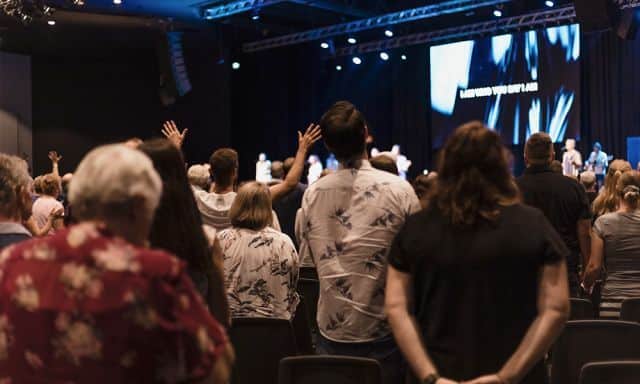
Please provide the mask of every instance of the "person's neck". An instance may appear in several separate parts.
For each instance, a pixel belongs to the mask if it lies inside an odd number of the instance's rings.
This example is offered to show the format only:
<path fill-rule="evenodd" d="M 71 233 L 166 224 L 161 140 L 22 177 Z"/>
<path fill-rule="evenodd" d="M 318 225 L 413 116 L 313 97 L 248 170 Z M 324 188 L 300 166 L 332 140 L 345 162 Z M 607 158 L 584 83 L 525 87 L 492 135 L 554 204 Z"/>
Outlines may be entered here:
<path fill-rule="evenodd" d="M 13 223 L 17 223 L 21 224 L 21 220 L 17 218 L 12 216 L 8 216 L 0 214 L 0 222 L 4 222 L 5 223 L 9 222 Z"/>
<path fill-rule="evenodd" d="M 369 159 L 368 152 L 367 154 L 366 150 L 360 155 L 348 160 L 342 161 L 339 162 L 342 168 L 352 168 L 354 165 L 359 164 L 363 161 L 368 161 Z"/>
<path fill-rule="evenodd" d="M 216 186 L 214 188 L 213 192 L 217 194 L 226 194 L 232 192 L 233 192 L 233 187 L 232 185 L 223 187 L 218 187 L 217 183 Z"/>
<path fill-rule="evenodd" d="M 634 209 L 633 209 L 629 206 L 623 201 L 621 201 L 618 208 L 618 213 L 631 213 L 635 211 Z"/>
<path fill-rule="evenodd" d="M 104 229 L 114 236 L 119 237 L 136 246 L 143 247 L 148 246 L 148 240 L 146 235 L 140 231 L 138 224 L 127 220 L 116 220 L 104 221 L 98 220 L 89 222 L 89 224 L 93 225 L 97 228 Z"/>

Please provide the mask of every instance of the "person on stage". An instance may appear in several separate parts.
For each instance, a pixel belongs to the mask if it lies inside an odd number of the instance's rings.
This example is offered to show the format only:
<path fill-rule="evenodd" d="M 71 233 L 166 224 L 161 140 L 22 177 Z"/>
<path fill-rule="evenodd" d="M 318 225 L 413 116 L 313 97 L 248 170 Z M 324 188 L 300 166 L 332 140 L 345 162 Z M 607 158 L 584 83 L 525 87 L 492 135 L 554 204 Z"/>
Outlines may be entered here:
<path fill-rule="evenodd" d="M 260 153 L 258 160 L 256 163 L 256 181 L 264 183 L 270 182 L 272 178 L 271 173 L 271 161 L 269 161 L 265 153 Z"/>
<path fill-rule="evenodd" d="M 587 166 L 588 170 L 592 171 L 596 174 L 596 178 L 599 188 L 603 185 L 608 166 L 608 157 L 606 153 L 602 151 L 602 147 L 599 142 L 595 142 L 593 146 L 593 151 L 590 155 Z"/>
<path fill-rule="evenodd" d="M 396 160 L 396 164 L 398 168 L 399 174 L 400 177 L 405 180 L 407 179 L 407 173 L 412 164 L 412 162 L 405 156 L 401 153 L 401 149 L 399 145 L 393 145 L 391 152 L 394 156 Z"/>
<path fill-rule="evenodd" d="M 567 139 L 565 143 L 565 152 L 562 161 L 563 173 L 565 176 L 576 177 L 579 175 L 579 170 L 582 166 L 582 157 L 579 151 L 578 152 L 575 148 L 576 143 L 575 139 Z"/>

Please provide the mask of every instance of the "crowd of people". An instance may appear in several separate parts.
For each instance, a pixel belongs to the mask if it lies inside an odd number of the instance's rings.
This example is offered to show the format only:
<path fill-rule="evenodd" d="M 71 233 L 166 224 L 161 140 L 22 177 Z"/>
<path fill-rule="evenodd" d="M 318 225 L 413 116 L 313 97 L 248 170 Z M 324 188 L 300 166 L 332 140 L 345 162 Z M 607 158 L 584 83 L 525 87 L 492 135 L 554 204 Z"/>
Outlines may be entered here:
<path fill-rule="evenodd" d="M 578 179 L 565 155 L 559 171 L 552 168 L 556 156 L 551 138 L 545 133 L 532 134 L 525 145 L 526 172 L 516 179 L 510 172 L 508 152 L 498 134 L 477 121 L 461 126 L 449 137 L 441 152 L 437 172 L 419 176 L 411 184 L 404 180 L 396 161 L 383 154 L 371 158 L 367 150 L 368 127 L 364 115 L 349 101 L 334 104 L 319 121 L 298 134 L 299 147 L 293 158 L 271 162 L 261 157 L 257 173 L 270 175 L 269 180 L 238 182 L 238 152 L 230 148 L 215 149 L 208 163 L 186 167 L 182 146 L 188 132 L 167 121 L 162 132 L 165 138 L 100 146 L 87 154 L 73 174 L 59 175 L 60 155 L 51 151 L 52 172 L 32 179 L 25 160 L 0 153 L 0 382 L 28 383 L 51 382 L 227 382 L 234 367 L 234 351 L 226 331 L 237 317 L 259 317 L 293 320 L 300 300 L 297 289 L 300 268 L 315 267 L 319 284 L 317 353 L 371 358 L 380 361 L 384 384 L 401 383 L 408 372 L 416 384 L 545 383 L 544 357 L 569 317 L 569 297 L 586 297 L 598 304 L 601 318 L 618 318 L 623 299 L 640 296 L 640 175 L 624 160 L 612 161 L 599 191 L 595 172 L 583 172 Z M 340 165 L 338 170 L 320 175 L 311 186 L 300 183 L 311 147 L 321 139 Z"/>

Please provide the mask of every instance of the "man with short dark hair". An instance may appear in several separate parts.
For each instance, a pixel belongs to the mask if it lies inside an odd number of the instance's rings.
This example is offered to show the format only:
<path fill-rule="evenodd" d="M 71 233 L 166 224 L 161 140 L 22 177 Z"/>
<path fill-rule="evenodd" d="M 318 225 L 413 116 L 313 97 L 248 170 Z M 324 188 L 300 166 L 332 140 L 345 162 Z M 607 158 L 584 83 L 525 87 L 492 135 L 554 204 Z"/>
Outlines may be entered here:
<path fill-rule="evenodd" d="M 384 311 L 385 283 L 389 249 L 394 238 L 408 216 L 420 209 L 420 204 L 411 186 L 399 177 L 373 168 L 367 159 L 366 144 L 368 130 L 364 116 L 350 102 L 342 101 L 333 105 L 322 117 L 320 125 L 327 150 L 335 154 L 341 165 L 339 170 L 320 179 L 308 188 L 303 198 L 302 207 L 296 223 L 296 230 L 299 235 L 301 260 L 311 260 L 316 266 L 320 282 L 320 291 L 317 320 L 320 333 L 317 347 L 320 354 L 346 355 L 375 358 L 382 364 L 384 384 L 402 382 L 402 358 L 391 334 Z"/>
<path fill-rule="evenodd" d="M 307 185 L 300 182 L 298 182 L 297 186 L 288 193 L 276 201 L 273 202 L 273 208 L 279 219 L 282 230 L 282 232 L 288 235 L 293 240 L 296 247 L 298 247 L 298 242 L 295 235 L 295 224 L 297 211 L 301 207 L 303 195 L 307 188 Z M 295 160 L 293 157 L 289 157 L 282 163 L 282 174 L 281 179 L 284 179 L 289 172 Z M 272 163 L 272 175 L 274 175 L 273 168 L 277 162 Z"/>
<path fill-rule="evenodd" d="M 587 264 L 590 251 L 590 228 L 592 213 L 584 188 L 575 180 L 552 171 L 549 167 L 555 156 L 552 140 L 548 134 L 539 132 L 532 135 L 527 141 L 525 148 L 525 160 L 527 167 L 523 175 L 516 180 L 525 203 L 540 209 L 561 236 L 571 252 L 567 261 L 568 265 L 570 292 L 572 297 L 579 296 L 579 266 L 582 261 L 583 269 Z"/>

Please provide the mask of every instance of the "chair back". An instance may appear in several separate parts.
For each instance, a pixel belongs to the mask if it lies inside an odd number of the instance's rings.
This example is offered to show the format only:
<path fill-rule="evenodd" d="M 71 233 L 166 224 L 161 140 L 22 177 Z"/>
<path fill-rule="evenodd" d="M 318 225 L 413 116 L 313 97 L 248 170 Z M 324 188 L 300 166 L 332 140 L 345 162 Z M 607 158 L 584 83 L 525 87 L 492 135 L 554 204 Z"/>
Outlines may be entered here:
<path fill-rule="evenodd" d="M 276 384 L 278 376 L 278 366 L 281 359 L 298 354 L 293 328 L 289 321 L 280 319 L 258 318 L 234 318 L 229 333 L 231 341 L 235 349 L 236 357 L 235 368 L 232 377 L 232 384 L 252 384 L 256 383 L 267 384 Z"/>
<path fill-rule="evenodd" d="M 382 384 L 380 364 L 375 359 L 340 356 L 301 356 L 299 357 L 292 357 L 283 359 L 280 363 L 279 380 L 279 384 Z"/>
<path fill-rule="evenodd" d="M 581 370 L 580 379 L 580 384 L 601 384 L 605 383 L 624 384 L 636 384 L 640 382 L 640 361 L 612 361 L 608 362 L 598 362 L 586 364 Z"/>
<path fill-rule="evenodd" d="M 551 384 L 578 384 L 580 371 L 584 365 L 592 362 L 622 360 L 633 360 L 640 359 L 640 324 L 620 321 L 592 320 L 584 320 L 580 321 L 569 321 L 563 332 L 553 347 L 552 356 Z"/>
<path fill-rule="evenodd" d="M 590 320 L 595 319 L 595 315 L 593 306 L 591 301 L 583 299 L 575 298 L 571 298 L 570 301 L 571 310 L 570 315 L 570 320 Z"/>
<path fill-rule="evenodd" d="M 620 317 L 621 320 L 625 321 L 629 321 L 636 322 L 640 323 L 640 298 L 630 298 L 632 299 L 627 299 L 622 302 Z"/>

